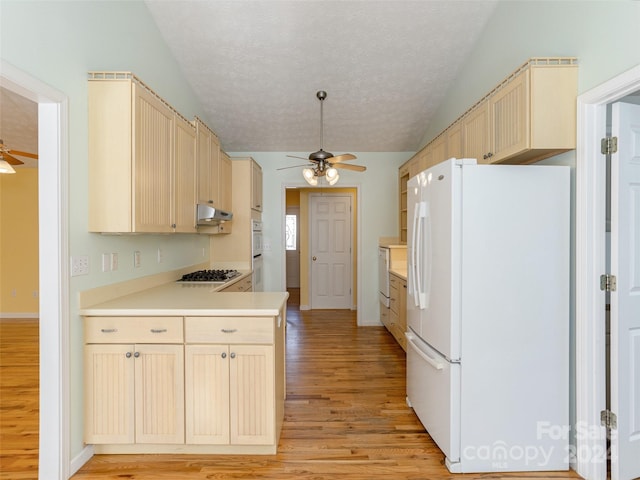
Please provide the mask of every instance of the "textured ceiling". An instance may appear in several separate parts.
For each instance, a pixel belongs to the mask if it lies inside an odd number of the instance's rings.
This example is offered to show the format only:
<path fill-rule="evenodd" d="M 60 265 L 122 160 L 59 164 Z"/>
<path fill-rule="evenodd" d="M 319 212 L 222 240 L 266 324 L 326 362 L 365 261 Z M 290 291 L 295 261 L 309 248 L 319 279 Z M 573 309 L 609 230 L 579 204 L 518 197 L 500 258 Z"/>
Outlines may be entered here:
<path fill-rule="evenodd" d="M 204 107 L 207 122 L 219 136 L 225 151 L 315 151 L 320 145 L 320 106 L 315 93 L 324 89 L 329 95 L 324 103 L 324 149 L 337 154 L 349 151 L 413 151 L 417 149 L 431 119 L 494 9 L 496 2 L 480 0 L 370 1 L 254 1 L 146 0 L 146 4 L 167 43 Z"/>
<path fill-rule="evenodd" d="M 7 89 L 0 87 L 0 138 L 8 148 L 15 150 L 38 154 L 38 123 L 37 119 L 38 105 L 31 101 Z M 16 155 L 14 156 L 25 163 L 19 167 L 36 167 L 38 161 Z"/>

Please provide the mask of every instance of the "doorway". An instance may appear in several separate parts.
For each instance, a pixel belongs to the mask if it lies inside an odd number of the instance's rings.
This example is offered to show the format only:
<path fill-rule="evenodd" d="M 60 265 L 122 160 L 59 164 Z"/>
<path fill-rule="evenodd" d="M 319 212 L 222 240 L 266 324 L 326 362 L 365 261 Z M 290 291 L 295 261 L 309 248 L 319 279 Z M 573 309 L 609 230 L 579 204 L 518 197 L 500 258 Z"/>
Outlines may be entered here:
<path fill-rule="evenodd" d="M 632 259 L 613 248 L 609 250 L 607 246 L 606 219 L 607 178 L 605 161 L 601 149 L 600 139 L 607 137 L 607 114 L 612 104 L 640 90 L 640 65 L 578 97 L 578 144 L 576 164 L 577 189 L 576 218 L 576 428 L 576 454 L 572 462 L 579 474 L 589 480 L 603 480 L 607 478 L 607 394 L 606 335 L 605 330 L 606 294 L 600 285 L 601 275 L 611 273 L 617 275 L 616 265 L 630 265 Z M 636 470 L 639 464 L 621 450 L 619 458 L 613 455 L 611 465 L 611 479 L 633 478 L 639 474 Z M 617 366 L 622 370 L 626 369 L 632 376 L 626 376 L 627 388 L 640 389 L 640 372 L 632 370 L 633 359 L 627 356 L 626 363 Z M 630 418 L 619 418 L 616 423 L 626 422 L 627 428 L 613 430 L 614 434 L 628 432 Z M 612 298 L 611 323 L 616 325 Z M 612 328 L 612 346 L 616 341 L 616 328 Z M 611 218 L 612 225 L 628 220 Z M 613 255 L 610 263 L 612 270 L 607 269 L 609 255 Z M 615 200 L 617 193 L 613 188 L 612 193 Z M 612 375 L 617 373 L 613 364 Z M 601 412 L 605 412 L 604 417 L 601 423 Z"/>
<path fill-rule="evenodd" d="M 66 174 L 68 170 L 68 97 L 45 83 L 26 74 L 4 60 L 0 60 L 0 86 L 38 104 L 38 149 L 39 161 L 38 172 L 39 250 L 38 254 L 40 337 L 40 382 L 39 463 L 39 478 L 66 478 L 70 476 L 69 434 L 70 418 L 69 395 L 69 323 L 68 220 L 68 180 Z"/>
<path fill-rule="evenodd" d="M 351 251 L 351 277 L 349 284 L 351 291 L 350 306 L 344 307 L 357 311 L 358 322 L 361 322 L 361 311 L 357 309 L 359 299 L 359 240 L 360 236 L 359 205 L 359 186 L 323 187 L 313 187 L 293 185 L 283 185 L 282 205 L 283 236 L 286 240 L 286 214 L 289 207 L 298 208 L 299 214 L 298 218 L 299 266 L 300 289 L 299 287 L 300 310 L 310 310 L 312 306 L 311 295 L 311 271 L 310 264 L 311 260 L 310 217 L 310 199 L 312 195 L 334 195 L 349 196 L 351 203 L 350 221 L 351 237 L 350 245 Z M 288 265 L 289 255 L 285 254 L 283 260 L 283 269 L 282 282 L 283 286 L 287 286 L 288 269 L 292 268 Z"/>

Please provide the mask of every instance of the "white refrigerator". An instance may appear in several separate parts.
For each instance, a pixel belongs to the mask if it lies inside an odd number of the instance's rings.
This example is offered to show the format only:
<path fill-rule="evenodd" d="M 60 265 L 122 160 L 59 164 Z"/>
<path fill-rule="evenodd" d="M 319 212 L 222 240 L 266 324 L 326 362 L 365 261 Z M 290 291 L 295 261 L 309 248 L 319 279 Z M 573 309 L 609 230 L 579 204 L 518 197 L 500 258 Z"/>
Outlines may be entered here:
<path fill-rule="evenodd" d="M 475 159 L 450 159 L 411 178 L 408 183 L 407 401 L 444 454 L 447 467 L 453 473 L 507 471 L 568 470 L 569 448 L 569 429 L 570 171 L 568 166 L 477 165 Z"/>

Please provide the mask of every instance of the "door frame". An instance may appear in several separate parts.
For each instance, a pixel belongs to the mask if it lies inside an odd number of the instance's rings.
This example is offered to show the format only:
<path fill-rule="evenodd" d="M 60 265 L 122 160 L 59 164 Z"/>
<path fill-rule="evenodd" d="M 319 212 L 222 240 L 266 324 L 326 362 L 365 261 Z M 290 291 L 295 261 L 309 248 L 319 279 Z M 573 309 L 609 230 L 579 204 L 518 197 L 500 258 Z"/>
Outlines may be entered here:
<path fill-rule="evenodd" d="M 353 207 L 353 196 L 349 193 L 318 192 L 320 193 L 313 193 L 308 196 L 310 204 L 312 201 L 312 197 L 348 197 L 350 204 L 349 218 L 350 220 L 350 228 L 349 243 L 350 251 L 349 260 L 350 264 L 348 284 L 351 292 L 349 298 L 350 305 L 349 308 L 353 310 L 353 294 L 352 290 L 353 284 L 353 238 L 353 231 L 354 227 L 352 219 L 353 215 L 352 211 Z M 309 247 L 311 247 L 313 243 L 313 216 L 312 211 L 309 207 L 309 218 L 308 229 Z M 308 284 L 311 290 L 313 289 L 313 273 L 312 275 L 313 263 L 309 257 L 308 262 L 308 269 L 309 275 Z M 311 294 L 309 298 L 309 303 L 310 309 L 314 309 L 313 302 L 313 294 Z"/>
<path fill-rule="evenodd" d="M 606 429 L 600 425 L 600 411 L 606 408 L 605 327 L 604 323 L 605 295 L 600 289 L 599 277 L 605 272 L 606 261 L 605 223 L 606 167 L 600 152 L 600 139 L 606 136 L 606 106 L 640 89 L 640 64 L 629 70 L 578 96 L 577 103 L 576 199 L 576 343 L 576 454 L 571 460 L 576 472 L 588 480 L 605 480 L 607 473 L 607 462 L 592 462 L 590 457 L 606 451 Z"/>
<path fill-rule="evenodd" d="M 356 269 L 357 307 L 363 306 L 362 277 L 362 211 L 361 184 L 356 182 L 351 183 L 340 183 L 337 188 L 352 188 L 356 190 L 355 196 L 356 204 L 356 222 L 355 229 L 357 237 L 356 244 L 357 249 L 356 260 Z M 326 192 L 330 193 L 331 187 L 322 186 L 310 187 L 309 184 L 303 181 L 292 181 L 281 183 L 281 205 L 280 209 L 281 213 L 280 218 L 281 223 L 280 228 L 282 239 L 285 235 L 286 193 L 286 188 L 311 189 L 322 189 Z M 286 255 L 282 255 L 281 266 L 281 287 L 282 291 L 286 291 Z M 356 322 L 358 326 L 363 325 L 363 308 L 356 308 Z"/>
<path fill-rule="evenodd" d="M 297 271 L 297 279 L 298 287 L 291 287 L 294 288 L 300 288 L 300 205 L 290 206 L 285 205 L 285 215 L 291 215 L 293 211 L 295 211 L 296 221 L 296 253 L 298 266 Z M 290 251 L 285 250 L 285 266 L 286 270 L 285 275 L 285 285 L 287 288 L 289 287 L 288 282 L 289 279 L 290 261 L 288 258 L 288 252 Z M 286 237 L 286 231 L 285 233 L 285 239 Z"/>
<path fill-rule="evenodd" d="M 69 382 L 69 301 L 68 180 L 68 116 L 68 96 L 1 59 L 0 85 L 38 104 L 38 143 L 39 273 L 39 359 L 39 478 L 56 478 L 67 479 L 70 475 L 70 407 Z"/>

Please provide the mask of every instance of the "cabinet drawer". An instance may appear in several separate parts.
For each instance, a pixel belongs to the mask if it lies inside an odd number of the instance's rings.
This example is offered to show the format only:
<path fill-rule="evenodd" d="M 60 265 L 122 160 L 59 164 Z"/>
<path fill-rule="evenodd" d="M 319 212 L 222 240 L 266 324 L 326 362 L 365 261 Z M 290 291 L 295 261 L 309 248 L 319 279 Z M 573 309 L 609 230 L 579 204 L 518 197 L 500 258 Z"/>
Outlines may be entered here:
<path fill-rule="evenodd" d="M 274 321 L 272 317 L 185 317 L 185 343 L 219 343 L 226 344 L 247 343 L 270 344 L 274 343 Z"/>
<path fill-rule="evenodd" d="M 133 317 L 85 317 L 85 343 L 183 343 L 183 317 Z"/>

